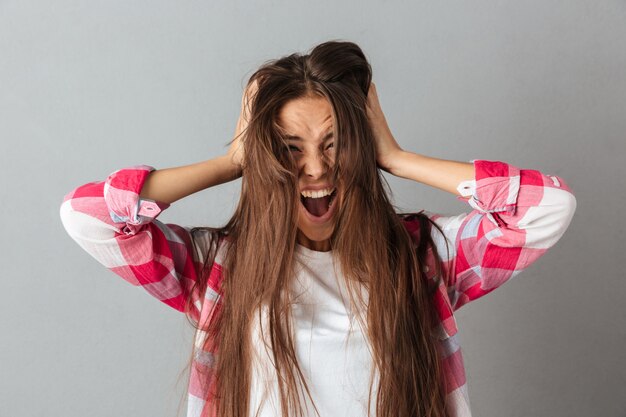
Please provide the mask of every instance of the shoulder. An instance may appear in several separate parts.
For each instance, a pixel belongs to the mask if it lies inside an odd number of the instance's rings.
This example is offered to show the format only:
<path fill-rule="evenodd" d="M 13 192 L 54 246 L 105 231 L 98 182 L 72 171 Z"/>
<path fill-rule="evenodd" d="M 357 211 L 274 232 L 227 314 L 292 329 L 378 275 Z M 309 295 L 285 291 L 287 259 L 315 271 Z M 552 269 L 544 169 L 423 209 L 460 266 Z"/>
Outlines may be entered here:
<path fill-rule="evenodd" d="M 417 244 L 422 240 L 426 238 L 425 234 L 430 234 L 433 221 L 432 222 L 431 215 L 425 209 L 418 212 L 406 213 L 396 213 L 402 224 Z"/>
<path fill-rule="evenodd" d="M 190 234 L 194 244 L 194 259 L 202 267 L 203 273 L 206 277 L 208 286 L 215 290 L 220 290 L 222 279 L 222 274 L 231 240 L 230 236 L 223 229 L 208 227 L 195 227 L 190 229 Z"/>

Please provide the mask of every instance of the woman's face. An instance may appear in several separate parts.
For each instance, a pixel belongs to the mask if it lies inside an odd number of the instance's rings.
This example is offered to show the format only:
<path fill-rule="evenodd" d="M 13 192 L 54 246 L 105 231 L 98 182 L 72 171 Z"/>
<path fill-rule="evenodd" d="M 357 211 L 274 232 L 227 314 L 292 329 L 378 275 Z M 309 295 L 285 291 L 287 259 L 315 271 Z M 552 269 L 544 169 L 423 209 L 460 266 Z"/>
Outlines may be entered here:
<path fill-rule="evenodd" d="M 338 194 L 330 177 L 330 167 L 335 163 L 335 150 L 334 145 L 332 108 L 327 99 L 319 96 L 308 96 L 289 101 L 282 108 L 278 116 L 278 123 L 287 134 L 289 149 L 296 162 L 298 173 L 298 184 L 300 195 L 300 202 L 298 214 L 298 243 L 310 249 L 318 251 L 330 251 L 330 238 L 335 226 L 335 214 L 338 203 L 334 197 Z"/>

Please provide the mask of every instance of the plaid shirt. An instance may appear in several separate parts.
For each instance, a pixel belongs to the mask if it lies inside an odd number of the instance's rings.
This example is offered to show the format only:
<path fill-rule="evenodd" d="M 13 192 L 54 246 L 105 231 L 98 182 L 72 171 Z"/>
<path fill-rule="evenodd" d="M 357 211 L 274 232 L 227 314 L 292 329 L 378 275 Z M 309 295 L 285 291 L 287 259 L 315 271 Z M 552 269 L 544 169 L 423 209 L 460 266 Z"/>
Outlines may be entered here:
<path fill-rule="evenodd" d="M 560 239 L 569 225 L 576 208 L 576 200 L 572 191 L 562 178 L 496 161 L 473 160 L 476 178 L 459 183 L 457 198 L 469 204 L 472 210 L 455 216 L 446 216 L 423 211 L 445 231 L 443 235 L 434 227 L 431 233 L 441 259 L 436 260 L 431 251 L 425 268 L 427 279 L 437 287 L 433 302 L 439 322 L 439 348 L 442 353 L 447 409 L 452 417 L 471 417 L 462 352 L 458 340 L 454 311 L 469 302 L 487 294 L 532 264 Z M 198 249 L 194 252 L 190 228 L 158 221 L 156 217 L 170 205 L 138 197 L 146 177 L 154 168 L 145 164 L 116 170 L 103 181 L 92 182 L 75 188 L 64 197 L 60 210 L 61 219 L 68 234 L 86 251 L 103 265 L 133 285 L 143 287 L 149 294 L 178 311 L 185 312 L 186 299 L 192 297 L 193 309 L 189 313 L 194 320 L 204 322 L 214 306 L 219 303 L 219 291 L 222 275 L 223 251 L 219 251 L 208 279 L 207 291 L 203 294 L 191 293 L 191 288 L 197 278 L 196 267 L 204 261 L 208 247 L 208 236 L 194 236 Z M 211 417 L 216 413 L 209 394 L 215 388 L 212 367 L 215 352 L 205 352 L 202 348 L 206 333 L 198 331 L 195 342 L 196 350 L 189 377 L 187 417 Z M 417 238 L 419 225 L 417 220 L 405 220 L 405 228 Z M 448 277 L 447 282 L 435 275 L 435 262 L 439 262 Z"/>

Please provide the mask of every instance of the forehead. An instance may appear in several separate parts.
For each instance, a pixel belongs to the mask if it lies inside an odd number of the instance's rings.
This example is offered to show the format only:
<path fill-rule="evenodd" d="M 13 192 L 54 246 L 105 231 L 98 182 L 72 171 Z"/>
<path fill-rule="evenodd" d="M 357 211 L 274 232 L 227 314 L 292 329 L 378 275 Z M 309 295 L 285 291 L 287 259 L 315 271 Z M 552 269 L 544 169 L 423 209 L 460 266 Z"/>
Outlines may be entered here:
<path fill-rule="evenodd" d="M 330 103 L 326 98 L 318 96 L 308 96 L 291 100 L 284 104 L 279 112 L 277 122 L 289 135 L 293 135 L 305 138 L 311 136 L 315 138 L 333 126 L 332 108 Z"/>

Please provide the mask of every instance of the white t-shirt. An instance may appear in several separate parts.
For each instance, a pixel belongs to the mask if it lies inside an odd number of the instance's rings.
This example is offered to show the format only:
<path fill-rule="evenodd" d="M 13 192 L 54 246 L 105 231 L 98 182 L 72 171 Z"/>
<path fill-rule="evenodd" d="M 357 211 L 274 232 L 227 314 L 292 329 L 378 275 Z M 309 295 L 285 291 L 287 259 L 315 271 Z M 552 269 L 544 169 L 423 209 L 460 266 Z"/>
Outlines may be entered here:
<path fill-rule="evenodd" d="M 368 344 L 357 319 L 351 312 L 349 295 L 338 262 L 334 262 L 333 252 L 318 252 L 297 244 L 296 248 L 297 272 L 294 288 L 295 303 L 293 307 L 294 342 L 299 365 L 321 417 L 332 416 L 361 417 L 367 414 L 370 374 L 373 368 L 373 361 Z M 252 340 L 256 355 L 253 359 L 253 366 L 250 401 L 250 416 L 280 417 L 280 402 L 275 371 L 271 354 L 269 337 L 266 336 L 267 350 L 264 344 L 257 314 L 252 323 Z M 304 410 L 307 416 L 317 415 L 305 392 L 301 397 Z M 372 412 L 375 404 L 376 388 L 379 379 L 375 373 L 372 397 Z M 267 335 L 269 330 L 264 309 L 263 331 Z"/>

